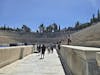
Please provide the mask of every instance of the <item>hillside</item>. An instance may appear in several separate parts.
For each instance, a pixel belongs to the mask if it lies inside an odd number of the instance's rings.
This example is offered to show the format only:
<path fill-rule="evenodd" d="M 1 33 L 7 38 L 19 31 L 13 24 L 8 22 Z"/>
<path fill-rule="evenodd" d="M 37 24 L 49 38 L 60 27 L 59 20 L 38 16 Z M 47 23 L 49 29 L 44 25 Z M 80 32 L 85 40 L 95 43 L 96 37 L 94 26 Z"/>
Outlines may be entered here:
<path fill-rule="evenodd" d="M 99 23 L 92 25 L 92 26 L 79 31 L 71 35 L 72 43 L 72 45 L 78 45 L 87 46 L 91 46 L 100 47 L 100 21 Z"/>

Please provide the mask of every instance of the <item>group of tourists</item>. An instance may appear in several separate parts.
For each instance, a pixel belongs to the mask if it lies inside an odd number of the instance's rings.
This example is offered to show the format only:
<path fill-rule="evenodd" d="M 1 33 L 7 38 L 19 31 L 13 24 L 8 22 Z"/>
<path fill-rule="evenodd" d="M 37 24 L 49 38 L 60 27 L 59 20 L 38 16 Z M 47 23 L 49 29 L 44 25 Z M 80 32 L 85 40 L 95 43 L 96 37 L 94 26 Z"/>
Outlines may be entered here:
<path fill-rule="evenodd" d="M 45 55 L 46 50 L 47 50 L 49 55 L 49 53 L 53 53 L 54 47 L 55 46 L 51 45 L 47 46 L 43 44 L 41 45 L 37 45 L 37 50 L 39 54 L 40 52 L 41 58 L 42 59 L 43 59 Z"/>
<path fill-rule="evenodd" d="M 53 53 L 54 48 L 55 48 L 53 44 L 51 44 L 48 46 L 47 46 L 43 44 L 39 45 L 37 45 L 37 49 L 38 53 L 42 54 L 41 55 L 41 59 L 44 59 L 44 57 L 46 49 L 48 50 L 48 54 L 51 53 Z M 56 49 L 59 54 L 60 46 L 62 41 L 59 41 L 55 44 L 57 45 L 56 48 Z M 67 38 L 67 45 L 69 45 L 71 43 L 70 34 Z"/>
<path fill-rule="evenodd" d="M 47 47 L 48 53 L 49 55 L 49 53 L 53 53 L 54 47 L 51 45 Z"/>

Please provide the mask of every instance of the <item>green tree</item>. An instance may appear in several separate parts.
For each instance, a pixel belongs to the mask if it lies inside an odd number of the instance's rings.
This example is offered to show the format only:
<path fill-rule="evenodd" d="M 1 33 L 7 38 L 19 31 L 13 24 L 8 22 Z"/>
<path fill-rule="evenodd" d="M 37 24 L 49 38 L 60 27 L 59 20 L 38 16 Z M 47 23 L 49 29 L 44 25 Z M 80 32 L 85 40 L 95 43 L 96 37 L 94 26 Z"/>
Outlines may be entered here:
<path fill-rule="evenodd" d="M 3 28 L 5 29 L 3 30 L 6 30 L 6 26 L 5 23 Z"/>
<path fill-rule="evenodd" d="M 37 30 L 36 32 L 38 33 L 40 31 Z"/>
<path fill-rule="evenodd" d="M 99 22 L 100 20 L 100 12 L 98 8 L 97 18 Z"/>
<path fill-rule="evenodd" d="M 93 24 L 93 19 L 91 17 L 90 21 L 90 24 Z"/>
<path fill-rule="evenodd" d="M 16 32 L 17 31 L 19 32 L 23 30 L 19 28 L 16 28 Z"/>
<path fill-rule="evenodd" d="M 28 26 L 24 25 L 23 24 L 22 29 L 24 32 L 31 32 L 31 30 Z"/>
<path fill-rule="evenodd" d="M 90 20 L 90 24 L 92 24 L 97 22 L 97 17 L 96 19 L 95 14 L 93 14 L 91 19 Z"/>
<path fill-rule="evenodd" d="M 73 27 L 68 27 L 67 31 L 73 31 Z"/>
<path fill-rule="evenodd" d="M 95 21 L 95 14 L 93 14 L 92 17 L 93 21 Z"/>
<path fill-rule="evenodd" d="M 52 26 L 54 32 L 58 31 L 58 27 L 56 23 L 53 23 Z"/>
<path fill-rule="evenodd" d="M 42 34 L 45 30 L 45 28 L 44 24 L 41 24 L 39 27 L 40 34 L 41 32 Z"/>
<path fill-rule="evenodd" d="M 46 32 L 52 32 L 53 28 L 50 24 L 47 28 L 46 26 Z"/>
<path fill-rule="evenodd" d="M 59 32 L 61 29 L 59 24 L 59 30 L 58 28 Z"/>
<path fill-rule="evenodd" d="M 98 20 L 95 16 L 95 14 L 93 14 L 92 17 L 92 19 L 91 19 L 93 22 L 94 23 L 98 22 Z"/>
<path fill-rule="evenodd" d="M 80 26 L 80 22 L 78 20 L 75 25 L 75 29 L 78 30 L 79 30 Z"/>

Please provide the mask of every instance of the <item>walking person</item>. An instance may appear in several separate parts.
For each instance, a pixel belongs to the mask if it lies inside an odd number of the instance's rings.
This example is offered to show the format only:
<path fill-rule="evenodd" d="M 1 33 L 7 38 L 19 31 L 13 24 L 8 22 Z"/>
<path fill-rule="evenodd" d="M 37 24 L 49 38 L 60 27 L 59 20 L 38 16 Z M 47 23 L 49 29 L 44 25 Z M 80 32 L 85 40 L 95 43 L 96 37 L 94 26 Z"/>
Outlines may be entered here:
<path fill-rule="evenodd" d="M 48 53 L 49 55 L 50 51 L 50 47 L 47 47 Z"/>
<path fill-rule="evenodd" d="M 41 50 L 41 46 L 39 44 L 38 49 L 39 54 Z"/>
<path fill-rule="evenodd" d="M 51 51 L 53 54 L 53 46 L 51 46 Z"/>
<path fill-rule="evenodd" d="M 69 38 L 68 37 L 67 44 L 69 45 L 71 43 L 71 39 Z"/>
<path fill-rule="evenodd" d="M 70 34 L 68 34 L 67 41 L 67 45 L 70 45 L 71 41 Z"/>
<path fill-rule="evenodd" d="M 59 57 L 60 53 L 60 48 L 61 50 L 60 42 L 57 42 L 56 49 Z"/>
<path fill-rule="evenodd" d="M 43 43 L 41 50 L 41 59 L 45 58 L 44 57 L 46 48 L 44 44 Z"/>
<path fill-rule="evenodd" d="M 58 43 L 58 50 L 60 50 L 60 43 Z"/>
<path fill-rule="evenodd" d="M 41 49 L 41 45 L 39 45 L 37 46 L 38 56 L 40 56 Z"/>

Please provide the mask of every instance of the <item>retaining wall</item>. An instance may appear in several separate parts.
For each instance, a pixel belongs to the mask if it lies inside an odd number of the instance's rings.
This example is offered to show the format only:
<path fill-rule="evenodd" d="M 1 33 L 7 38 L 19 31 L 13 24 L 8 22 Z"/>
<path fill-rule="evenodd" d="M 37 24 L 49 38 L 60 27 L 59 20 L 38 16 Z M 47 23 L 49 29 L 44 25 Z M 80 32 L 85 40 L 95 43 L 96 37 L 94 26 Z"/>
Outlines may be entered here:
<path fill-rule="evenodd" d="M 97 52 L 96 55 L 97 65 L 98 63 L 97 67 L 98 65 L 98 75 L 100 75 L 100 52 Z"/>
<path fill-rule="evenodd" d="M 100 49 L 99 48 L 85 47 L 76 46 L 62 45 L 60 50 L 59 53 L 61 60 L 62 58 L 61 62 L 62 60 L 65 67 L 65 71 L 66 69 L 68 71 L 68 75 L 100 75 L 97 64 L 96 56 L 96 52 L 100 52 Z M 97 62 L 100 64 L 100 61 Z"/>
<path fill-rule="evenodd" d="M 33 46 L 32 45 L 28 45 L 26 46 L 20 46 L 10 47 L 0 48 L 0 68 L 15 61 L 19 59 L 21 59 L 26 56 L 32 53 L 33 53 Z"/>

